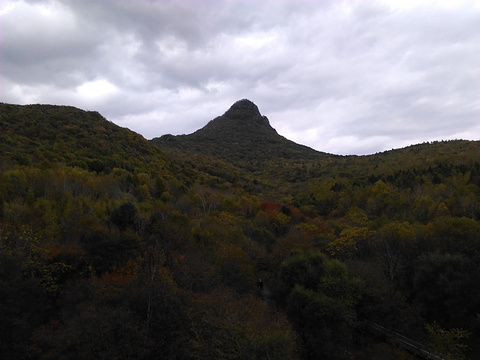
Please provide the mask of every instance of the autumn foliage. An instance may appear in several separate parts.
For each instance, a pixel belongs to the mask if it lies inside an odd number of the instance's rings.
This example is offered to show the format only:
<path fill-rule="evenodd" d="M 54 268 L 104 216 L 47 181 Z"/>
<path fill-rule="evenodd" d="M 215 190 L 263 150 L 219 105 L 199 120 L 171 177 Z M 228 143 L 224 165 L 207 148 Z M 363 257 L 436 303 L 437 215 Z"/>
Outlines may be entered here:
<path fill-rule="evenodd" d="M 461 358 L 478 356 L 480 293 L 480 143 L 461 141 L 425 144 L 365 157 L 322 156 L 293 159 L 277 154 L 257 165 L 250 157 L 225 160 L 227 153 L 215 158 L 201 153 L 195 156 L 178 146 L 170 148 L 156 145 L 125 129 L 121 129 L 94 113 L 67 107 L 0 105 L 0 359 L 338 359 L 352 356 L 376 358 L 384 350 L 394 359 L 408 358 L 404 352 L 373 339 L 362 324 L 375 322 Z M 448 349 L 441 347 L 444 338 L 451 342 Z"/>

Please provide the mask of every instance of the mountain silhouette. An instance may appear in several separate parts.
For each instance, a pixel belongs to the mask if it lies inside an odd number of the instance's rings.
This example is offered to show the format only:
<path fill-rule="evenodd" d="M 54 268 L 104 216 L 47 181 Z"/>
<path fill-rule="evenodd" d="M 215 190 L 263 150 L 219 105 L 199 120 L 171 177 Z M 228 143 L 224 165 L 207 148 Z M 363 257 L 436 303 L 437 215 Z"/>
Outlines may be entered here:
<path fill-rule="evenodd" d="M 276 159 L 317 159 L 325 154 L 303 145 L 298 144 L 278 134 L 276 130 L 271 126 L 267 117 L 262 115 L 256 105 L 247 98 L 236 102 L 221 116 L 215 118 L 202 128 L 189 135 L 165 135 L 159 138 L 153 138 L 152 142 L 162 147 L 179 149 L 185 152 L 212 156 L 230 161 L 266 161 Z"/>

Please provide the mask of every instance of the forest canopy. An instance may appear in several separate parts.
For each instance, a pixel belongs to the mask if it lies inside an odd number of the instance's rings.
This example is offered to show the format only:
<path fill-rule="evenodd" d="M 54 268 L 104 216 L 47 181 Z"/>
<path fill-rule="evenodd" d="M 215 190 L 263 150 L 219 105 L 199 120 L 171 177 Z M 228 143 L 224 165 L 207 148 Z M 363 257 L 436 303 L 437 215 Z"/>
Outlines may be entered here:
<path fill-rule="evenodd" d="M 369 156 L 339 156 L 321 153 L 301 157 L 304 150 L 290 146 L 289 154 L 282 153 L 280 135 L 266 157 L 257 159 L 224 151 L 217 157 L 198 138 L 194 154 L 187 146 L 149 141 L 104 119 L 100 114 L 67 107 L 39 105 L 24 106 L 0 104 L 0 357 L 6 359 L 133 359 L 168 358 L 195 359 L 364 359 L 387 354 L 394 360 L 414 357 L 371 330 L 370 323 L 414 339 L 446 358 L 474 358 L 479 355 L 480 317 L 480 142 L 453 141 L 422 144 Z M 247 153 L 254 143 L 234 145 Z"/>

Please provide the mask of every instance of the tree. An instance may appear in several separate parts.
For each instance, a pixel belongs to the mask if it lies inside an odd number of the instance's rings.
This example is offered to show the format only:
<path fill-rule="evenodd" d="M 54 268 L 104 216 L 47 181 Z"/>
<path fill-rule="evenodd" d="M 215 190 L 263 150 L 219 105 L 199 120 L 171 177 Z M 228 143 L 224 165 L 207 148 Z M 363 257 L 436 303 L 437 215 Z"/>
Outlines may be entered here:
<path fill-rule="evenodd" d="M 107 228 L 101 226 L 95 229 L 92 229 L 82 235 L 81 243 L 87 254 L 87 258 L 90 265 L 98 276 L 108 271 L 125 266 L 128 260 L 134 259 L 141 254 L 142 243 L 139 235 L 129 231 L 122 232 L 114 231 L 108 231 Z"/>
<path fill-rule="evenodd" d="M 389 222 L 379 229 L 375 235 L 375 245 L 378 260 L 383 270 L 384 275 L 387 281 L 393 290 L 398 283 L 406 265 L 407 260 L 416 246 L 414 227 L 408 222 Z"/>
<path fill-rule="evenodd" d="M 166 260 L 164 252 L 160 245 L 156 244 L 149 247 L 146 252 L 137 275 L 126 288 L 124 293 L 126 306 L 140 318 L 142 326 L 152 343 L 150 349 L 156 358 L 184 358 L 188 339 L 188 320 L 186 316 L 186 308 L 184 299 L 174 280 L 170 269 L 166 267 Z"/>
<path fill-rule="evenodd" d="M 255 283 L 254 268 L 250 262 L 247 254 L 241 247 L 234 245 L 227 246 L 223 246 L 218 253 L 220 272 L 223 283 L 230 287 L 237 289 L 241 293 L 253 291 L 252 290 Z"/>
<path fill-rule="evenodd" d="M 8 252 L 0 245 L 0 354 L 0 358 L 5 359 L 21 359 L 26 357 L 26 349 L 31 340 L 31 336 L 37 327 L 47 320 L 52 309 L 53 303 L 43 291 L 41 281 L 27 272 L 29 260 L 18 252 Z"/>
<path fill-rule="evenodd" d="M 413 282 L 415 302 L 419 307 L 424 317 L 430 321 L 438 321 L 442 326 L 453 327 L 468 327 L 473 326 L 473 322 L 480 305 L 480 286 L 477 267 L 463 255 L 457 254 L 444 254 L 436 252 L 421 256 L 416 264 Z"/>
<path fill-rule="evenodd" d="M 323 254 L 317 251 L 298 252 L 293 254 L 281 264 L 280 272 L 277 281 L 277 288 L 273 290 L 275 300 L 283 307 L 299 335 L 302 343 L 302 352 L 305 359 L 327 358 L 332 359 L 339 357 L 339 348 L 343 346 L 348 347 L 352 336 L 356 318 L 355 307 L 361 291 L 361 284 L 358 280 L 349 278 L 346 266 L 338 260 L 330 260 Z"/>
<path fill-rule="evenodd" d="M 454 217 L 443 217 L 445 218 L 440 218 L 433 223 L 433 236 L 435 240 L 435 247 L 442 251 L 450 253 L 461 253 L 470 258 L 480 261 L 480 224 L 476 220 L 465 217 L 456 218 Z"/>
<path fill-rule="evenodd" d="M 337 256 L 341 258 L 349 258 L 353 256 L 361 247 L 364 248 L 368 238 L 373 234 L 373 231 L 364 226 L 358 227 L 347 227 L 343 229 L 338 237 L 327 246 L 332 256 Z"/>
<path fill-rule="evenodd" d="M 191 331 L 193 335 L 191 351 L 191 358 L 202 360 L 219 359 L 245 360 L 256 359 L 298 359 L 298 355 L 294 330 L 283 313 L 277 311 L 256 296 L 252 295 L 241 294 L 228 288 L 221 287 L 208 294 L 196 295 L 189 311 L 192 326 Z"/>
<path fill-rule="evenodd" d="M 128 202 L 121 205 L 117 208 L 113 210 L 110 216 L 110 220 L 116 225 L 118 226 L 120 230 L 124 231 L 128 229 L 136 231 L 138 227 L 138 215 L 137 210 L 131 202 Z"/>
<path fill-rule="evenodd" d="M 149 358 L 151 350 L 151 344 L 148 340 L 145 330 L 137 317 L 125 307 L 96 306 L 84 304 L 71 318 L 53 322 L 37 329 L 34 339 L 35 345 L 32 350 L 36 357 L 46 360 L 63 359 L 76 359 L 80 360 L 99 359 L 115 359 L 124 360 Z"/>
<path fill-rule="evenodd" d="M 428 324 L 424 324 L 430 336 L 431 341 L 430 345 L 435 352 L 442 355 L 448 360 L 462 360 L 466 359 L 466 353 L 468 350 L 468 346 L 464 342 L 471 334 L 463 329 L 459 328 L 453 328 L 449 330 L 443 329 L 435 322 Z"/>

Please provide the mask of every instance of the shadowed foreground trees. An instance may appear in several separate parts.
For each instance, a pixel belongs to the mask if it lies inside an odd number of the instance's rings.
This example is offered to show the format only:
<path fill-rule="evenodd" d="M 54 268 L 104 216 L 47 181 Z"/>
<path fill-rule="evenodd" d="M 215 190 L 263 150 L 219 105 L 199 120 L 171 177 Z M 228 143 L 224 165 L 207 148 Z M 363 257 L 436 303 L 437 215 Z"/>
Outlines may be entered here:
<path fill-rule="evenodd" d="M 190 316 L 192 321 L 193 348 L 192 359 L 240 359 L 244 360 L 255 359 L 298 359 L 297 347 L 295 334 L 285 315 L 270 307 L 257 297 L 252 295 L 240 295 L 227 288 L 220 288 L 209 294 L 197 296 L 192 304 Z"/>
<path fill-rule="evenodd" d="M 341 348 L 347 349 L 353 340 L 353 335 L 356 319 L 356 305 L 361 294 L 362 284 L 360 280 L 350 278 L 345 265 L 337 260 L 330 260 L 323 254 L 317 251 L 299 251 L 294 253 L 281 264 L 273 296 L 279 304 L 285 311 L 301 339 L 302 356 L 306 359 L 315 359 L 319 358 L 332 359 L 341 357 Z"/>
<path fill-rule="evenodd" d="M 480 285 L 478 265 L 460 254 L 442 254 L 437 252 L 425 255 L 419 258 L 413 285 L 416 296 L 415 299 L 426 319 L 430 321 L 436 321 L 444 327 L 460 327 L 472 328 L 477 320 L 472 315 L 480 309 L 480 303 L 479 299 Z"/>

